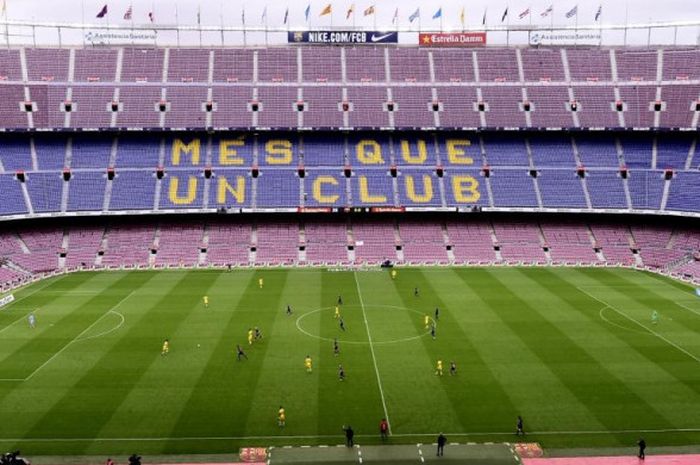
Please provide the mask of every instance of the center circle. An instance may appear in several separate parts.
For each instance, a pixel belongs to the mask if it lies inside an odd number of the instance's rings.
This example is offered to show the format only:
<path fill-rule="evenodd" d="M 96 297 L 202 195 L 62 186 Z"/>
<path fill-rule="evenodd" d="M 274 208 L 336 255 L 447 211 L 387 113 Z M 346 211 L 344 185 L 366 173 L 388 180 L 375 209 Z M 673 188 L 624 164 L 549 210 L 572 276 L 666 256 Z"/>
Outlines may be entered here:
<path fill-rule="evenodd" d="M 389 305 L 341 305 L 341 312 L 348 330 L 344 331 L 339 329 L 338 321 L 334 319 L 334 337 L 325 335 L 323 329 L 320 335 L 318 329 L 308 329 L 312 320 L 322 318 L 326 311 L 333 316 L 335 306 L 325 307 L 309 311 L 299 316 L 296 320 L 296 328 L 305 335 L 316 339 L 331 342 L 336 339 L 344 344 L 370 345 L 367 339 L 367 329 L 364 319 L 364 315 L 373 313 L 371 311 L 410 312 L 416 314 L 422 324 L 425 313 L 404 307 Z M 372 344 L 376 345 L 406 342 L 419 339 L 430 334 L 429 328 L 416 336 L 414 324 L 397 314 L 397 318 L 392 321 L 391 330 L 392 335 L 383 337 L 380 331 L 370 326 L 369 330 L 372 334 Z M 361 327 L 357 327 L 357 318 L 353 318 L 353 328 L 349 327 L 348 323 L 347 312 L 355 312 L 362 313 L 364 309 L 364 314 L 360 316 L 361 320 Z M 403 331 L 405 326 L 406 337 L 397 336 L 395 333 Z M 320 324 L 319 320 L 314 322 Z"/>

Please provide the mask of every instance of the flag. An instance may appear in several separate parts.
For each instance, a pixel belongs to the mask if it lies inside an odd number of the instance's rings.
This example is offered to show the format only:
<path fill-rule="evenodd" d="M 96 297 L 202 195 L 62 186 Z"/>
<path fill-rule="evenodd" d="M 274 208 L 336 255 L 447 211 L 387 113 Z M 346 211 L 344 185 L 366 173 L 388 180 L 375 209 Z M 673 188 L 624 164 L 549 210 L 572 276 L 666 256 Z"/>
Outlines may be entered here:
<path fill-rule="evenodd" d="M 355 4 L 352 4 L 347 11 L 346 16 L 346 20 L 350 18 L 350 17 L 354 12 Z"/>
<path fill-rule="evenodd" d="M 530 9 L 529 6 L 526 10 L 522 11 L 519 15 L 519 19 L 522 19 L 529 15 L 530 15 Z"/>
<path fill-rule="evenodd" d="M 261 17 L 261 22 L 264 23 L 266 21 L 267 17 L 267 5 L 266 5 L 263 10 Z"/>
<path fill-rule="evenodd" d="M 201 23 L 201 7 L 202 6 L 198 5 L 197 14 L 197 24 L 200 25 Z"/>
<path fill-rule="evenodd" d="M 442 15 L 442 11 L 441 6 L 435 13 L 432 18 L 435 19 L 437 19 L 441 17 Z"/>
<path fill-rule="evenodd" d="M 577 15 L 577 5 L 565 14 L 566 18 L 570 18 Z"/>
<path fill-rule="evenodd" d="M 107 4 L 105 4 L 95 17 L 99 18 L 102 18 L 106 16 L 107 15 L 108 9 Z"/>
<path fill-rule="evenodd" d="M 310 11 L 310 2 L 307 6 L 307 8 L 305 10 L 305 18 L 308 23 Z"/>
<path fill-rule="evenodd" d="M 507 6 L 502 15 L 501 23 L 502 22 L 507 18 L 508 14 L 508 8 Z"/>
<path fill-rule="evenodd" d="M 328 4 L 321 12 L 319 15 L 319 16 L 323 16 L 328 15 L 332 13 L 332 8 L 331 4 Z"/>
<path fill-rule="evenodd" d="M 287 6 L 287 10 L 286 8 L 284 16 L 283 24 L 287 24 L 288 20 L 288 18 L 289 10 Z"/>
<path fill-rule="evenodd" d="M 484 12 L 482 19 L 482 25 L 486 25 L 487 13 L 487 9 L 485 9 Z"/>
<path fill-rule="evenodd" d="M 392 24 L 395 24 L 398 20 L 398 15 L 399 13 L 398 6 L 395 10 L 394 16 L 393 16 L 392 20 Z"/>
<path fill-rule="evenodd" d="M 245 26 L 245 10 L 243 7 L 242 11 L 242 15 L 241 17 L 242 21 L 242 25 Z"/>
<path fill-rule="evenodd" d="M 154 19 L 154 14 L 153 12 L 149 12 L 148 15 L 149 20 L 153 23 L 155 18 Z"/>
<path fill-rule="evenodd" d="M 420 17 L 420 10 L 418 7 L 415 12 L 408 17 L 410 23 L 411 23 L 416 19 Z"/>
<path fill-rule="evenodd" d="M 0 15 L 5 16 L 6 16 L 6 0 L 3 0 L 2 3 L 1 12 L 0 10 Z"/>
<path fill-rule="evenodd" d="M 594 21 L 598 21 L 602 13 L 602 5 L 599 5 L 599 7 L 596 12 Z"/>
<path fill-rule="evenodd" d="M 375 7 L 376 6 L 372 5 L 371 6 L 365 9 L 364 12 L 364 16 L 367 16 L 375 14 Z"/>
<path fill-rule="evenodd" d="M 463 6 L 460 13 L 460 21 L 462 26 L 464 27 L 465 21 L 465 9 Z"/>
<path fill-rule="evenodd" d="M 549 16 L 550 12 L 551 14 L 553 10 L 553 4 L 552 4 L 545 10 L 541 13 L 541 17 L 545 17 Z"/>
<path fill-rule="evenodd" d="M 131 20 L 132 18 L 132 14 L 133 10 L 131 5 L 130 5 L 123 16 L 123 19 L 126 20 Z"/>

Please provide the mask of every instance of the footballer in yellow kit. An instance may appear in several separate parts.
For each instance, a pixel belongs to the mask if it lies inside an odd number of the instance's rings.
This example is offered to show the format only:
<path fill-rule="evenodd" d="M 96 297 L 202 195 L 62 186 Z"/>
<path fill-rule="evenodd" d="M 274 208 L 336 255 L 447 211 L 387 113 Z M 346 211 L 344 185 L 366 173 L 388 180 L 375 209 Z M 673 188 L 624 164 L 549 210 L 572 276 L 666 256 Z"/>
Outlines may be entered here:
<path fill-rule="evenodd" d="M 259 288 L 262 289 L 264 285 L 264 282 L 263 278 L 259 278 L 258 280 Z"/>
<path fill-rule="evenodd" d="M 169 352 L 169 340 L 167 339 L 165 339 L 163 343 L 162 348 L 161 354 L 162 356 L 166 356 Z"/>
<path fill-rule="evenodd" d="M 247 337 L 249 345 L 252 345 L 253 343 L 254 337 L 254 333 L 252 329 L 250 329 L 249 328 Z"/>
<path fill-rule="evenodd" d="M 209 303 L 209 299 L 208 296 L 205 295 L 203 298 L 203 301 L 205 308 L 208 308 Z"/>
<path fill-rule="evenodd" d="M 437 362 L 436 371 L 435 375 L 442 376 L 443 374 L 443 364 L 442 360 L 438 360 Z"/>
<path fill-rule="evenodd" d="M 281 428 L 285 426 L 286 424 L 286 417 L 285 410 L 281 405 L 278 412 L 278 426 Z"/>
<path fill-rule="evenodd" d="M 312 372 L 312 360 L 310 356 L 308 354 L 304 361 L 304 364 L 307 372 L 310 373 Z"/>
<path fill-rule="evenodd" d="M 340 308 L 337 304 L 335 307 L 334 316 L 335 320 L 336 319 L 340 318 Z"/>

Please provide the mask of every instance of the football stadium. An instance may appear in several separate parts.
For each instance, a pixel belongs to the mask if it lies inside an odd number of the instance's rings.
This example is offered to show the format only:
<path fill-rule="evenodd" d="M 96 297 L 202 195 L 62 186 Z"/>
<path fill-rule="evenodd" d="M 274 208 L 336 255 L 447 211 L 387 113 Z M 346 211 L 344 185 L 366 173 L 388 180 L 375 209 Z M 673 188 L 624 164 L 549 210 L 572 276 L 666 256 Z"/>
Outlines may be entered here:
<path fill-rule="evenodd" d="M 234 2 L 95 2 L 66 0 L 65 5 L 0 0 L 0 449 L 2 465 L 325 464 L 626 465 L 700 464 L 700 11 L 690 2 L 522 4 L 410 2 L 261 4 Z"/>

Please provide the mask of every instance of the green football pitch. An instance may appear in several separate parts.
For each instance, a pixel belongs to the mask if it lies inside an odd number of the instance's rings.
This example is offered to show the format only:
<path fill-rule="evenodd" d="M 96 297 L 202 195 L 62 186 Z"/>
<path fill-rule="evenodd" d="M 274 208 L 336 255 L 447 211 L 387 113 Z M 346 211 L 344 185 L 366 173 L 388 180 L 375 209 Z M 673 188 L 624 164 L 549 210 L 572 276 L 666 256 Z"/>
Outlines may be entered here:
<path fill-rule="evenodd" d="M 523 415 L 528 441 L 538 441 L 546 447 L 589 447 L 631 445 L 641 436 L 654 445 L 700 444 L 700 301 L 689 286 L 655 275 L 623 269 L 495 268 L 400 268 L 395 280 L 386 272 L 289 269 L 83 272 L 56 277 L 15 292 L 16 301 L 0 310 L 0 450 L 19 448 L 26 454 L 167 454 L 222 453 L 253 445 L 336 444 L 343 441 L 342 425 L 352 425 L 359 444 L 379 443 L 378 422 L 385 416 L 391 425 L 391 443 L 432 442 L 439 431 L 455 442 L 514 442 L 516 416 Z M 439 308 L 435 339 L 423 322 Z M 258 326 L 264 339 L 248 345 L 247 330 Z M 341 330 L 333 310 L 339 295 L 346 332 Z M 287 427 L 277 427 L 278 407 L 286 408 Z M 236 361 L 235 344 L 243 345 L 248 360 Z M 171 342 L 168 356 L 161 356 L 161 345 L 166 337 Z M 303 361 L 310 354 L 314 371 L 307 373 Z M 28 312 L 36 313 L 36 328 L 29 328 Z M 436 375 L 436 361 L 444 361 L 444 376 Z M 338 381 L 338 364 L 345 368 L 346 380 Z M 457 364 L 457 375 L 448 373 L 451 360 Z M 339 341 L 340 353 L 334 356 L 334 338 Z"/>

